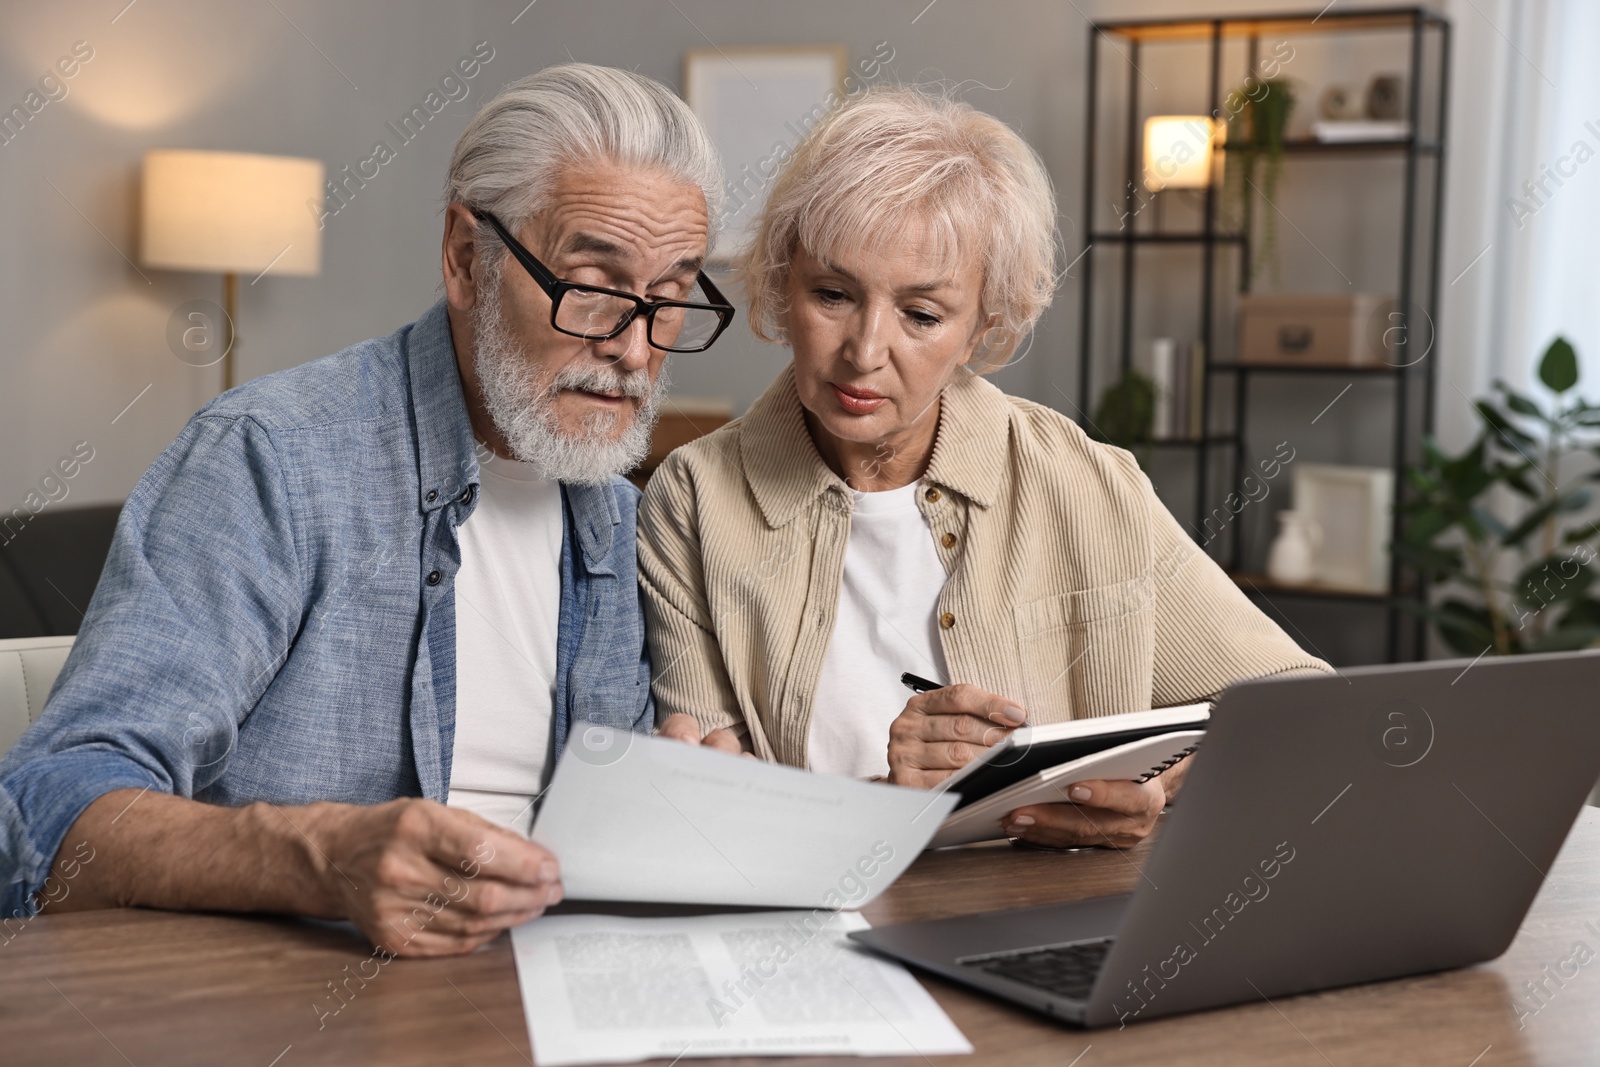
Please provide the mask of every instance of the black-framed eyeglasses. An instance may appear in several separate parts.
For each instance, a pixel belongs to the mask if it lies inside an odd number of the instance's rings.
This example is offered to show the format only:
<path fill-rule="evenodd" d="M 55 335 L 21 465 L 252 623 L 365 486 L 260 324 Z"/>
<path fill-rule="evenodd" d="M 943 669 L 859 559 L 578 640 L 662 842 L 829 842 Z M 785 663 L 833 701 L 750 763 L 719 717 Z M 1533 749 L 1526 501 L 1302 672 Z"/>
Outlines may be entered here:
<path fill-rule="evenodd" d="M 641 315 L 645 316 L 647 340 L 652 347 L 675 353 L 699 352 L 709 348 L 732 321 L 736 310 L 704 272 L 697 272 L 696 282 L 710 302 L 645 299 L 632 293 L 560 280 L 519 242 L 492 213 L 475 209 L 474 214 L 486 220 L 551 301 L 551 326 L 559 332 L 591 341 L 604 341 L 620 335 Z"/>

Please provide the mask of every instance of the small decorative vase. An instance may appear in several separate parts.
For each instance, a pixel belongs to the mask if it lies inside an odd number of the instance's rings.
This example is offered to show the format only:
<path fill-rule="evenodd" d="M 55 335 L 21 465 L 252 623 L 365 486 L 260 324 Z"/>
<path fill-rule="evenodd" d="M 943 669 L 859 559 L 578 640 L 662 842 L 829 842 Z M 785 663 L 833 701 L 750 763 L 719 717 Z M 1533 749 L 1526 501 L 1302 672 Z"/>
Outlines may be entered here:
<path fill-rule="evenodd" d="M 1320 539 L 1320 530 L 1314 521 L 1290 508 L 1278 513 L 1279 532 L 1270 548 L 1267 560 L 1267 573 L 1274 581 L 1288 585 L 1306 584 L 1313 579 L 1317 544 Z"/>

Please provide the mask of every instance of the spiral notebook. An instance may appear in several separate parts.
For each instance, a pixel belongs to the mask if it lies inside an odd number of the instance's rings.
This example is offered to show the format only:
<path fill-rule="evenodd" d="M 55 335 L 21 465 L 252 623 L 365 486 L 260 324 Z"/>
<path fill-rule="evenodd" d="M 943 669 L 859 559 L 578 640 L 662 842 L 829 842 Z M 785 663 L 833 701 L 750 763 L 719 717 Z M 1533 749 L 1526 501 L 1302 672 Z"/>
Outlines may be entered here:
<path fill-rule="evenodd" d="M 1095 779 L 1151 781 L 1198 748 L 1209 720 L 1210 703 L 1189 705 L 1019 729 L 947 779 L 942 788 L 960 793 L 961 798 L 927 847 L 934 848 L 1005 837 L 999 822 L 1007 812 L 1033 803 L 1069 802 L 1065 791 L 1072 782 Z"/>

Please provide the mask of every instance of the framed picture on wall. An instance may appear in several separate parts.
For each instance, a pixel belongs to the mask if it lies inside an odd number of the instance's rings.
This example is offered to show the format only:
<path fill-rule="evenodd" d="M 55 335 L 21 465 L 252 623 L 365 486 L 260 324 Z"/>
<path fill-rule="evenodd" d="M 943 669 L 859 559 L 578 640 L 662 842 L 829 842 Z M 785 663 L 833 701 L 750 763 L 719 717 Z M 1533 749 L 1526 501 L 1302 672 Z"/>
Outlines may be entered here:
<path fill-rule="evenodd" d="M 1392 469 L 1296 463 L 1293 468 L 1294 509 L 1314 522 L 1320 539 L 1314 557 L 1313 580 L 1322 585 L 1358 592 L 1385 593 L 1389 587 L 1391 516 L 1393 485 Z"/>
<path fill-rule="evenodd" d="M 780 168 L 806 132 L 843 93 L 849 51 L 843 46 L 735 47 L 690 50 L 685 57 L 684 98 L 707 129 L 722 158 L 726 175 L 726 198 L 712 263 L 725 265 L 746 248 L 753 235 L 752 225 Z"/>

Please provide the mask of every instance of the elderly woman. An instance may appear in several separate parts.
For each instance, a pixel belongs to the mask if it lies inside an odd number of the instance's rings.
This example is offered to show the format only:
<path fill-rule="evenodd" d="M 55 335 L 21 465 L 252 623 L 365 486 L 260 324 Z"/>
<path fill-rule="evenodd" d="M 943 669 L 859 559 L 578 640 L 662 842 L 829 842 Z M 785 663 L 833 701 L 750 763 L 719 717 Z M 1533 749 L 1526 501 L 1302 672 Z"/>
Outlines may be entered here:
<path fill-rule="evenodd" d="M 906 88 L 871 91 L 833 112 L 809 133 L 774 184 L 744 269 L 755 332 L 790 347 L 794 361 L 743 417 L 672 454 L 651 479 L 640 508 L 639 562 L 662 733 L 816 770 L 930 788 L 1015 727 L 1199 701 L 1240 678 L 1327 667 L 1304 652 L 1253 605 L 1176 524 L 1129 453 L 1091 440 L 1059 412 L 1003 393 L 980 375 L 1003 364 L 1052 298 L 1056 205 L 1039 157 L 1004 123 L 959 103 Z M 1151 782 L 1076 782 L 1068 802 L 1019 808 L 1001 822 L 1008 835 L 1045 846 L 1131 844 L 1146 835 L 1182 776 L 1180 769 Z M 946 687 L 907 698 L 901 672 L 924 675 Z"/>

